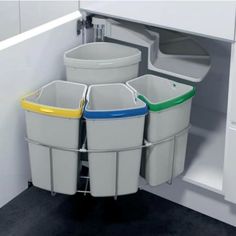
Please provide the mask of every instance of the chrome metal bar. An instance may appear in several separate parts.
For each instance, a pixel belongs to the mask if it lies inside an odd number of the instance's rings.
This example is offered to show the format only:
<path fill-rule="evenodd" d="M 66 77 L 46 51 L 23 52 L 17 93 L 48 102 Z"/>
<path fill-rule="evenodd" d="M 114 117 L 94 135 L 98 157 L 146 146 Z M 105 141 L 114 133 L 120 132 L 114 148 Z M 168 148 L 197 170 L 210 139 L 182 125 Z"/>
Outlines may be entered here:
<path fill-rule="evenodd" d="M 80 176 L 80 178 L 85 179 L 89 179 L 89 176 Z"/>
<path fill-rule="evenodd" d="M 77 193 L 90 193 L 90 191 L 78 190 L 77 189 Z"/>
<path fill-rule="evenodd" d="M 89 153 L 110 153 L 118 151 L 126 151 L 140 149 L 145 148 L 150 146 L 145 145 L 130 147 L 126 148 L 114 149 L 81 149 L 77 149 L 62 147 L 50 145 L 45 144 L 28 138 L 25 138 L 25 139 L 28 143 L 32 143 L 33 144 L 42 146 L 50 148 L 49 147 L 51 147 L 53 149 L 61 150 L 66 151 L 72 152 Z"/>
<path fill-rule="evenodd" d="M 89 179 L 89 176 L 81 176 L 78 178 L 82 179 L 86 179 L 86 183 L 85 190 L 77 190 L 77 193 L 83 193 L 85 197 L 87 193 L 90 193 L 90 191 L 87 191 Z"/>
<path fill-rule="evenodd" d="M 82 30 L 82 44 L 85 44 L 85 26 L 83 24 L 82 28 L 81 32 Z"/>
<path fill-rule="evenodd" d="M 172 157 L 171 168 L 171 172 L 169 181 L 167 182 L 170 186 L 172 184 L 173 180 L 174 171 L 175 159 L 176 144 L 176 136 L 174 136 L 173 139 Z"/>
<path fill-rule="evenodd" d="M 118 192 L 118 185 L 119 171 L 119 152 L 115 152 L 116 163 L 115 178 L 115 194 L 114 199 L 117 200 Z"/>
<path fill-rule="evenodd" d="M 89 178 L 86 178 L 86 183 L 85 187 L 84 196 L 86 196 L 88 186 Z"/>
<path fill-rule="evenodd" d="M 48 145 L 44 143 L 43 143 L 27 138 L 24 139 L 29 143 L 46 147 L 59 150 L 74 152 L 87 153 L 107 153 L 118 152 L 134 150 L 145 148 L 150 148 L 148 147 L 154 146 L 173 139 L 173 135 L 162 140 L 155 142 L 147 142 L 146 140 L 144 145 L 135 146 L 133 147 L 114 149 L 87 149 L 81 148 L 83 149 L 77 149 L 62 147 L 60 147 L 52 145 Z M 190 127 L 189 125 L 188 127 L 182 130 L 175 135 L 176 137 L 182 134 L 187 131 Z"/>
<path fill-rule="evenodd" d="M 54 192 L 54 185 L 53 170 L 53 162 L 52 149 L 53 148 L 49 147 L 50 164 L 50 179 L 51 191 L 51 195 L 54 196 L 57 194 Z"/>
<path fill-rule="evenodd" d="M 84 142 L 82 146 L 82 150 L 86 150 L 86 146 L 87 136 L 85 136 Z"/>
<path fill-rule="evenodd" d="M 72 152 L 81 153 L 116 153 L 116 177 L 115 194 L 114 198 L 117 199 L 118 191 L 118 186 L 119 158 L 119 152 L 134 150 L 136 150 L 144 148 L 151 148 L 157 145 L 174 139 L 174 154 L 175 152 L 175 144 L 176 138 L 189 130 L 191 126 L 189 124 L 189 126 L 179 132 L 173 136 L 168 137 L 162 140 L 160 140 L 156 142 L 149 142 L 145 139 L 143 145 L 125 148 L 113 149 L 86 149 L 86 147 L 85 143 L 83 144 L 81 149 L 77 149 L 62 147 L 52 145 L 48 145 L 28 138 L 26 136 L 25 140 L 29 143 L 49 148 L 50 162 L 50 171 L 51 193 L 53 197 L 56 193 L 54 191 L 53 167 L 53 162 L 52 151 L 53 149 Z M 88 184 L 89 178 L 88 176 L 81 176 L 81 178 L 83 178 L 87 179 L 86 184 L 86 189 L 84 190 L 79 190 L 76 192 L 83 193 L 90 193 L 90 191 L 87 191 Z M 173 153 L 171 180 L 167 182 L 172 183 L 173 176 L 174 155 Z"/>

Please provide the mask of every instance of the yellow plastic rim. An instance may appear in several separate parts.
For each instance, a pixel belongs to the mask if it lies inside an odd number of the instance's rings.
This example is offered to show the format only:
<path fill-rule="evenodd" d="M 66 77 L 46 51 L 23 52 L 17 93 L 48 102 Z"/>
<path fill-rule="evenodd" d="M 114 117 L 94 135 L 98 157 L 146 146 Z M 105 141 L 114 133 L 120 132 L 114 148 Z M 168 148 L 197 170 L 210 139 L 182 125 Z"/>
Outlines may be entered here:
<path fill-rule="evenodd" d="M 84 103 L 84 100 L 81 100 L 80 104 L 80 108 L 76 109 L 68 109 L 52 107 L 53 106 L 42 105 L 32 102 L 27 101 L 26 98 L 27 97 L 25 97 L 21 99 L 21 107 L 25 110 L 37 113 L 43 114 L 49 116 L 59 117 L 68 118 L 80 118 L 82 115 Z"/>

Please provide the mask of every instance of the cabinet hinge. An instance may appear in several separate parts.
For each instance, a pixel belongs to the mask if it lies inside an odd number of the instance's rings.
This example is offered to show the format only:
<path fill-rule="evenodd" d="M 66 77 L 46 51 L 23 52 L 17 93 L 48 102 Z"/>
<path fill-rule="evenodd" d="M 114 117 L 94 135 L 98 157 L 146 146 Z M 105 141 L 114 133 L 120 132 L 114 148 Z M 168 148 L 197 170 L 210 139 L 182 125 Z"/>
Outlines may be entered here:
<path fill-rule="evenodd" d="M 85 29 L 83 28 L 89 29 L 87 28 L 91 28 L 93 27 L 92 20 L 92 15 L 89 15 L 88 17 L 87 15 L 85 19 L 78 20 L 77 23 L 77 34 L 79 35 L 81 34 L 81 30 Z"/>

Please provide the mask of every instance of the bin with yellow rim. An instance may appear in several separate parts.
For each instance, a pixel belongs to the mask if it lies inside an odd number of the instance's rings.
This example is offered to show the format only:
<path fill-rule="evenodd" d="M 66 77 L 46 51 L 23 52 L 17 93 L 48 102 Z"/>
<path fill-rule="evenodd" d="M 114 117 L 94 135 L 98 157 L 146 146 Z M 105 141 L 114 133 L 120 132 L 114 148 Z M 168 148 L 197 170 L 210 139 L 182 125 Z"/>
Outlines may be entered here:
<path fill-rule="evenodd" d="M 79 149 L 80 119 L 82 115 L 87 86 L 82 84 L 63 81 L 53 81 L 34 92 L 22 98 L 21 105 L 25 111 L 27 134 L 28 139 L 47 145 L 56 146 L 74 149 Z M 46 190 L 53 190 L 54 192 L 68 194 L 75 194 L 77 190 L 77 177 L 79 161 L 78 153 L 54 149 L 51 150 L 51 160 L 50 157 L 50 151 L 48 147 L 38 145 L 33 143 L 29 143 L 30 164 L 31 168 L 32 178 L 33 185 Z"/>

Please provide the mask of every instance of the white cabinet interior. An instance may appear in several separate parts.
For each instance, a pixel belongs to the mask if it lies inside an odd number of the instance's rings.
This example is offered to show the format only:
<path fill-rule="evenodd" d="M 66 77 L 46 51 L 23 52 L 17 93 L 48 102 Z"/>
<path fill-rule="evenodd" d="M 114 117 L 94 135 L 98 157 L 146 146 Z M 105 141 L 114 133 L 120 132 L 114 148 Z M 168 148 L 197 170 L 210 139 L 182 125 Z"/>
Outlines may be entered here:
<path fill-rule="evenodd" d="M 15 0 L 13 1 L 0 1 L 0 41 L 1 41 L 18 34 L 26 31 L 60 17 L 78 10 L 79 0 L 57 1 L 35 1 Z"/>
<path fill-rule="evenodd" d="M 153 31 L 154 27 L 159 27 L 157 31 L 164 31 L 169 29 L 184 33 L 189 33 L 186 38 L 190 37 L 201 46 L 203 50 L 198 50 L 199 56 L 205 56 L 205 52 L 210 56 L 211 67 L 201 83 L 194 83 L 197 88 L 197 94 L 193 100 L 192 115 L 191 121 L 192 125 L 190 132 L 187 153 L 185 171 L 181 177 L 176 179 L 173 185 L 163 184 L 157 187 L 143 186 L 144 189 L 170 200 L 228 223 L 236 226 L 236 207 L 234 203 L 236 202 L 236 194 L 234 181 L 236 164 L 235 159 L 235 142 L 236 132 L 234 128 L 235 75 L 235 3 L 224 4 L 223 2 L 219 3 L 189 3 L 184 6 L 178 3 L 147 3 L 143 1 L 136 5 L 134 11 L 129 12 L 132 2 L 124 2 L 120 4 L 116 2 L 104 2 L 99 4 L 94 1 L 87 2 L 81 1 L 81 7 L 85 12 L 85 14 L 93 14 L 107 18 L 112 18 L 116 21 L 128 21 L 150 26 Z M 128 35 L 116 35 L 117 32 L 107 32 L 122 41 Z M 169 5 L 168 13 L 174 9 L 175 13 L 171 15 L 162 14 Z M 161 49 L 166 53 L 170 52 L 164 43 Z M 176 43 L 186 43 L 188 40 L 176 40 Z M 181 47 L 175 47 L 176 52 L 179 53 L 177 49 L 186 50 L 182 45 Z M 149 37 L 144 40 L 147 44 L 150 44 Z M 161 75 L 169 77 L 168 73 L 161 73 Z M 191 16 L 187 22 L 186 14 Z M 168 37 L 173 33 L 170 32 L 165 35 Z M 128 40 L 131 45 L 133 40 Z M 185 44 L 186 47 L 192 44 Z M 179 76 L 179 80 L 184 78 Z M 175 75 L 174 79 L 178 80 Z M 195 51 L 191 46 L 191 50 Z M 147 58 L 146 54 L 143 58 Z M 156 52 L 151 52 L 155 55 Z"/>
<path fill-rule="evenodd" d="M 80 14 L 72 14 L 59 19 L 57 22 L 49 23 L 41 27 L 40 32 L 33 30 L 24 34 L 25 38 L 20 35 L 15 36 L 14 40 L 9 39 L 4 42 L 0 42 L 0 99 L 5 102 L 0 104 L 1 113 L 0 122 L 0 148 L 1 152 L 0 163 L 0 208 L 27 188 L 27 183 L 30 179 L 30 173 L 27 144 L 24 139 L 25 135 L 24 114 L 20 107 L 20 97 L 38 88 L 52 80 L 65 79 L 65 70 L 63 60 L 63 52 L 81 43 L 81 36 L 78 36 L 76 32 L 77 19 L 79 18 Z"/>
<path fill-rule="evenodd" d="M 146 24 L 162 28 L 193 34 L 219 39 L 230 41 L 235 40 L 235 11 L 236 3 L 233 1 L 188 1 L 190 2 L 182 1 L 147 1 L 143 0 L 137 1 L 115 1 L 117 0 L 110 1 L 102 0 L 98 1 L 94 0 L 86 1 L 88 0 L 80 0 L 80 9 L 89 13 L 94 13 L 100 15 Z"/>
<path fill-rule="evenodd" d="M 191 37 L 172 31 L 160 29 L 153 27 L 146 27 L 142 25 L 123 21 L 117 21 L 110 19 L 104 19 L 97 17 L 93 17 L 93 24 L 96 31 L 96 36 L 106 37 L 145 47 L 148 49 L 147 62 L 148 68 L 149 70 L 182 79 L 194 82 L 201 82 L 207 74 L 211 66 L 210 58 L 206 50 L 204 50 L 198 42 Z"/>
<path fill-rule="evenodd" d="M 183 180 L 212 191 L 224 195 L 222 183 L 223 183 L 223 169 L 225 145 L 226 121 L 229 71 L 230 63 L 231 43 L 212 39 L 177 33 L 172 31 L 165 31 L 159 28 L 152 28 L 146 28 L 147 33 L 143 35 L 142 32 L 137 35 L 142 37 L 138 45 L 146 46 L 142 44 L 150 45 L 150 41 L 155 44 L 155 40 L 148 41 L 149 37 L 152 39 L 158 31 L 162 36 L 160 39 L 161 50 L 165 53 L 179 54 L 180 50 L 186 54 L 191 53 L 204 58 L 209 61 L 210 57 L 211 69 L 207 67 L 208 73 L 204 71 L 204 80 L 200 83 L 196 84 L 197 88 L 197 94 L 193 101 L 192 116 L 191 122 L 193 126 L 190 132 L 188 146 L 185 171 L 182 177 Z M 136 42 L 140 37 L 136 37 L 138 31 L 135 32 L 136 36 L 131 35 L 134 29 L 126 31 L 131 34 L 124 35 L 123 40 L 132 43 Z M 111 35 L 116 39 L 121 39 L 118 31 L 113 31 Z M 181 79 L 186 79 L 181 76 L 175 76 Z M 88 40 L 92 36 L 86 35 Z M 169 74 L 162 71 L 162 74 Z M 161 72 L 157 70 L 154 72 Z M 142 25 L 139 26 L 143 29 Z"/>
<path fill-rule="evenodd" d="M 17 1 L 0 1 L 0 41 L 4 40 L 17 34 L 20 32 L 20 19 L 19 6 L 19 2 Z"/>
<path fill-rule="evenodd" d="M 223 180 L 224 158 L 225 146 L 226 120 L 228 97 L 229 74 L 230 62 L 231 44 L 228 42 L 197 36 L 190 35 L 134 23 L 104 18 L 96 15 L 93 19 L 95 37 L 99 40 L 115 40 L 116 42 L 132 44 L 134 46 L 141 46 L 148 49 L 144 59 L 150 73 L 159 73 L 163 76 L 173 76 L 174 79 L 186 83 L 195 84 L 197 92 L 193 102 L 191 118 L 192 127 L 190 131 L 187 152 L 185 171 L 182 176 L 182 180 L 220 194 L 224 196 L 223 187 Z M 179 73 L 170 73 L 168 71 L 158 69 L 157 63 L 152 63 L 151 57 L 155 57 L 158 62 L 158 55 L 160 49 L 166 54 L 177 55 L 185 55 L 185 63 L 173 63 L 177 70 L 183 72 Z M 196 70 L 191 70 L 191 66 L 189 66 L 189 61 L 195 66 L 197 65 Z M 190 77 L 190 71 L 201 74 L 201 78 L 192 73 Z M 156 34 L 160 35 L 157 41 Z M 147 71 L 140 71 L 141 74 Z M 192 83 L 193 81 L 201 83 Z M 170 64 L 168 60 L 167 66 Z"/>
<path fill-rule="evenodd" d="M 226 122 L 228 98 L 229 75 L 231 47 L 231 44 L 221 41 L 204 38 L 198 38 L 199 42 L 208 52 L 211 58 L 211 64 L 212 66 L 208 74 L 201 83 L 195 84 L 197 91 L 193 104 L 191 118 L 192 129 L 190 131 L 187 153 L 186 171 L 183 176 L 183 180 L 187 181 L 223 195 L 223 170 L 225 146 Z"/>
<path fill-rule="evenodd" d="M 142 4 L 138 4 L 137 9 L 128 18 L 128 10 L 122 12 L 122 6 L 116 9 L 104 3 L 99 5 L 95 4 L 87 8 L 89 12 L 98 12 L 119 18 L 122 14 L 122 18 L 137 22 L 137 18 L 141 17 L 141 21 L 152 26 L 157 25 L 173 30 L 191 33 L 195 35 L 202 35 L 206 37 L 187 35 L 179 40 L 173 40 L 177 43 L 189 43 L 191 51 L 208 60 L 210 56 L 211 69 L 206 73 L 202 82 L 196 83 L 197 93 L 193 102 L 191 123 L 192 127 L 189 137 L 185 172 L 177 181 L 177 185 L 168 186 L 168 191 L 163 185 L 151 190 L 155 192 L 162 188 L 166 191 L 161 195 L 170 199 L 214 217 L 214 212 L 207 212 L 199 206 L 195 206 L 194 202 L 203 199 L 199 196 L 190 198 L 187 192 L 185 197 L 184 186 L 190 183 L 192 190 L 196 186 L 201 187 L 199 192 L 207 191 L 209 201 L 216 209 L 218 205 L 224 206 L 225 216 L 221 218 L 219 209 L 215 217 L 235 225 L 235 213 L 236 209 L 223 199 L 227 189 L 230 195 L 226 196 L 227 200 L 235 202 L 236 198 L 233 180 L 234 175 L 229 174 L 225 179 L 224 160 L 226 147 L 226 155 L 230 155 L 229 161 L 234 158 L 234 148 L 229 149 L 235 145 L 235 135 L 228 132 L 230 118 L 227 111 L 228 101 L 229 71 L 230 67 L 231 45 L 234 39 L 235 19 L 235 13 L 234 8 L 228 5 L 216 4 L 217 11 L 212 13 L 212 19 L 205 25 L 207 21 L 205 16 L 209 16 L 210 2 L 204 11 L 191 16 L 196 20 L 191 28 L 189 22 L 178 21 L 174 22 L 177 16 L 171 21 L 164 21 L 166 16 L 156 14 L 145 14 L 141 16 L 136 11 Z M 8 80 L 2 80 L 3 88 L 7 86 L 12 89 L 12 81 L 15 81 L 13 87 L 14 97 L 4 107 L 6 114 L 15 109 L 15 99 L 28 89 L 35 87 L 35 78 L 38 84 L 55 78 L 50 76 L 64 76 L 64 70 L 60 71 L 60 75 L 54 69 L 61 67 L 63 51 L 81 43 L 75 34 L 76 22 L 74 21 L 67 25 L 51 30 L 38 38 L 33 38 L 6 50 L 0 57 L 3 76 L 7 75 Z M 10 170 L 13 162 L 17 173 L 23 173 L 26 169 L 15 165 L 17 156 L 25 156 L 25 148 L 22 138 L 22 129 L 16 134 L 12 132 L 15 149 L 6 149 L 6 147 L 12 146 L 12 142 L 8 143 L 0 143 L 5 156 L 10 158 L 0 166 Z M 2 124 L 5 124 L 1 133 L 5 133 L 4 129 L 13 124 L 17 125 L 21 118 L 13 114 L 12 119 L 2 116 Z M 16 189 L 5 194 L 0 200 L 0 204 L 4 203 L 16 193 L 22 190 Z M 3 178 L 0 182 L 0 187 L 5 185 L 8 174 L 2 171 Z M 50 57 L 45 59 L 45 55 L 49 44 L 53 45 Z M 165 47 L 165 43 L 161 45 L 161 50 L 166 53 L 170 53 L 170 47 Z M 230 97 L 233 102 L 232 76 L 230 76 Z M 185 50 L 185 46 L 171 48 L 172 52 L 180 53 L 176 49 Z M 46 69 L 44 70 L 35 69 L 37 63 L 37 69 L 39 60 Z M 20 176 L 10 176 L 9 181 L 16 182 Z M 27 51 L 25 62 L 21 58 L 22 50 Z M 182 199 L 175 194 L 179 187 L 182 192 Z M 8 58 L 14 58 L 10 61 L 19 67 L 5 63 Z M 227 163 L 230 167 L 227 171 L 234 173 L 234 166 Z M 165 31 L 165 37 L 171 37 L 172 31 Z M 91 34 L 84 35 L 88 42 L 92 39 Z M 57 66 L 48 64 L 50 60 L 58 62 Z M 6 92 L 2 91 L 3 101 L 7 96 Z M 219 15 L 226 15 L 221 23 Z M 225 146 L 225 136 L 228 131 L 227 144 Z M 20 81 L 15 79 L 20 76 L 25 79 Z M 182 9 L 185 13 L 184 18 L 186 14 L 188 6 Z M 163 35 L 163 31 L 158 27 L 158 32 Z M 39 55 L 35 57 L 35 46 Z M 178 79 L 183 82 L 184 77 Z M 47 74 L 41 73 L 47 70 Z M 88 1 L 88 5 L 93 4 Z M 91 29 L 86 30 L 91 33 Z"/>
<path fill-rule="evenodd" d="M 78 0 L 69 0 L 65 1 L 61 0 L 57 1 L 58 0 L 50 1 L 30 1 L 20 0 L 21 30 L 23 32 L 50 21 L 62 16 L 78 10 Z"/>

